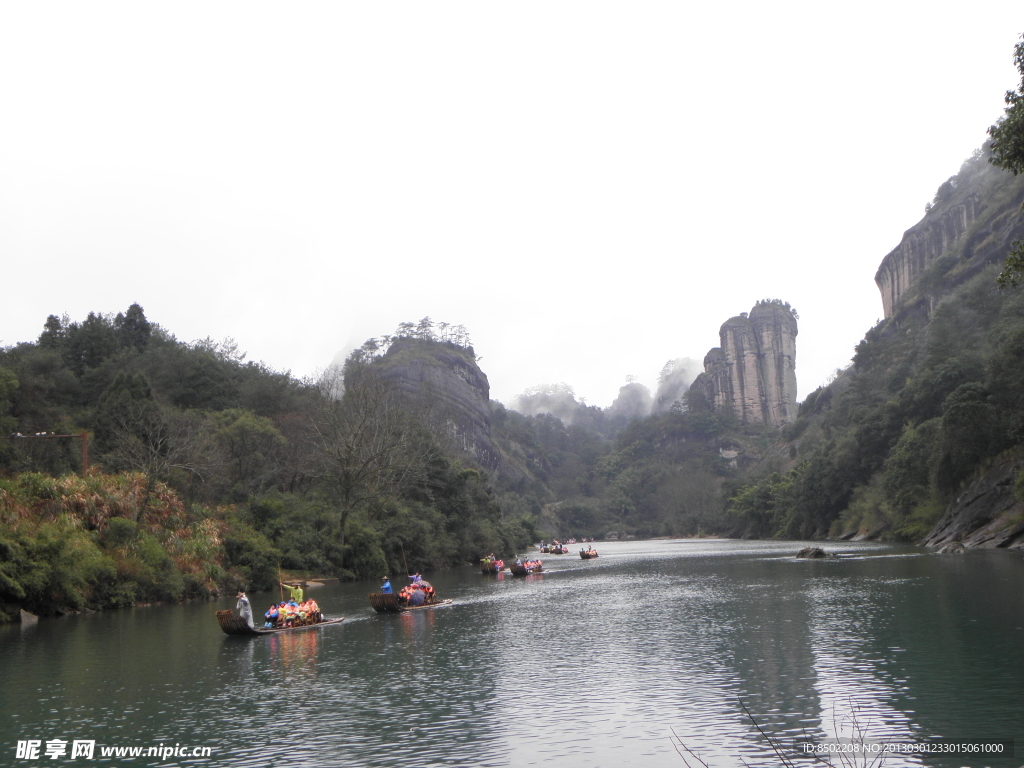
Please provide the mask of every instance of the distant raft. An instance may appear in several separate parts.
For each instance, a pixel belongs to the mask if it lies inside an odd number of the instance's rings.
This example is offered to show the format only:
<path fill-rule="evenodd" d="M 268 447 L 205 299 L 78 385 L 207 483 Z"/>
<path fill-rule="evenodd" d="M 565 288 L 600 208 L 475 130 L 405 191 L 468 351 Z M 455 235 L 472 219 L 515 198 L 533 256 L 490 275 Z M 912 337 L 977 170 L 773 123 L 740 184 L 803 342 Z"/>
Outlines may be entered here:
<path fill-rule="evenodd" d="M 586 550 L 580 549 L 580 555 L 581 559 L 591 559 L 599 557 L 598 552 L 591 548 Z"/>
<path fill-rule="evenodd" d="M 502 560 L 493 559 L 489 557 L 484 557 L 480 561 L 481 570 L 483 574 L 495 574 L 500 572 L 506 567 Z"/>
<path fill-rule="evenodd" d="M 330 625 L 342 624 L 344 617 L 332 618 L 326 618 L 320 621 L 299 626 L 266 628 L 250 627 L 244 618 L 237 615 L 231 610 L 218 610 L 216 614 L 219 625 L 225 634 L 237 636 L 251 636 L 276 634 L 301 631 L 320 628 Z"/>
<path fill-rule="evenodd" d="M 406 611 L 427 609 L 450 605 L 453 599 L 439 600 L 429 582 L 421 580 L 404 588 L 398 593 L 369 593 L 368 597 L 371 606 L 377 613 L 398 613 Z"/>
<path fill-rule="evenodd" d="M 520 563 L 510 563 L 508 567 L 513 576 L 522 576 L 534 573 L 539 573 L 543 571 L 542 561 L 538 560 L 533 560 Z"/>

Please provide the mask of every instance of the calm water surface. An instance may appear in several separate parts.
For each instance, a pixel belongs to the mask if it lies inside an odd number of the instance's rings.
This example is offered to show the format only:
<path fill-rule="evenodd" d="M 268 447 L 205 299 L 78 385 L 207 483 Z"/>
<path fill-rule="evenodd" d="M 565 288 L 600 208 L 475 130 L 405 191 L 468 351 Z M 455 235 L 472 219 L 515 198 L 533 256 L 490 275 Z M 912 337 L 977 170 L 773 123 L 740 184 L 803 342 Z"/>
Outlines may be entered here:
<path fill-rule="evenodd" d="M 800 542 L 685 541 L 602 543 L 598 560 L 582 561 L 577 555 L 545 556 L 546 573 L 523 578 L 482 576 L 476 568 L 426 575 L 453 606 L 401 615 L 376 615 L 365 600 L 369 584 L 321 587 L 314 592 L 325 614 L 346 616 L 344 625 L 277 637 L 235 638 L 222 635 L 213 614 L 235 600 L 156 607 L 39 622 L 29 627 L 0 627 L 0 765 L 460 766 L 681 766 L 680 742 L 713 767 L 780 764 L 741 707 L 745 704 L 762 728 L 787 744 L 803 734 L 817 740 L 860 729 L 873 738 L 916 740 L 928 737 L 1017 739 L 1017 759 L 887 759 L 883 765 L 1024 765 L 1024 558 L 1019 552 L 991 551 L 944 557 L 913 548 L 873 544 L 829 545 L 844 557 L 823 561 L 795 560 Z M 17 760 L 17 741 L 96 740 L 95 759 Z M 211 747 L 211 759 L 102 759 L 100 746 L 147 747 L 162 745 Z M 250 595 L 260 613 L 275 595 Z"/>

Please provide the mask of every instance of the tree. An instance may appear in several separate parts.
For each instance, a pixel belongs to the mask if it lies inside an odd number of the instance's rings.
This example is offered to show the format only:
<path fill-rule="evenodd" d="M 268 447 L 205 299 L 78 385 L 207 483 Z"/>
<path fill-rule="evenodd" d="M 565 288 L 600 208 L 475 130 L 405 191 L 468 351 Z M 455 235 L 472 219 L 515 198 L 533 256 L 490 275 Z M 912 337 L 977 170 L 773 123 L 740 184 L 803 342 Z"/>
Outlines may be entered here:
<path fill-rule="evenodd" d="M 71 323 L 66 329 L 66 340 L 63 346 L 63 352 L 66 364 L 76 376 L 81 377 L 86 370 L 97 367 L 117 353 L 119 345 L 117 333 L 110 321 L 104 316 L 91 312 L 82 323 Z M 51 330 L 51 322 L 48 318 L 47 331 Z"/>
<path fill-rule="evenodd" d="M 988 383 L 993 395 L 993 401 L 1001 412 L 1001 421 L 1005 428 L 1008 440 L 1013 444 L 1024 444 L 1024 381 L 1021 376 L 1021 372 L 1024 368 L 1024 328 L 1018 328 L 1005 339 L 989 362 L 989 372 Z"/>
<path fill-rule="evenodd" d="M 118 332 L 122 346 L 127 349 L 133 348 L 141 352 L 146 347 L 152 331 L 152 326 L 146 318 L 142 307 L 138 303 L 133 303 L 122 316 L 120 312 L 115 318 L 114 325 Z"/>
<path fill-rule="evenodd" d="M 262 492 L 273 482 L 276 468 L 281 464 L 281 450 L 287 442 L 270 419 L 243 409 L 228 409 L 212 415 L 213 435 L 227 458 L 229 481 L 234 488 L 248 496 Z"/>
<path fill-rule="evenodd" d="M 163 442 L 166 426 L 149 384 L 143 375 L 120 373 L 101 396 L 97 405 L 95 433 L 97 451 L 101 454 L 111 454 L 115 469 L 139 468 L 134 466 L 119 466 L 119 455 L 128 441 L 139 441 L 149 443 Z"/>
<path fill-rule="evenodd" d="M 336 368 L 327 369 L 314 384 L 315 394 L 313 409 L 314 444 L 312 473 L 323 483 L 337 507 L 339 515 L 339 543 L 344 553 L 349 520 L 355 512 L 367 512 L 384 505 L 398 494 L 402 487 L 419 475 L 430 446 L 410 415 L 400 391 L 370 366 L 361 364 L 348 364 L 344 372 Z"/>
<path fill-rule="evenodd" d="M 933 419 L 920 428 L 907 427 L 886 458 L 882 476 L 882 488 L 890 508 L 902 518 L 909 516 L 915 506 L 929 496 L 931 489 L 931 469 L 938 440 L 936 434 L 940 423 L 940 419 Z"/>
<path fill-rule="evenodd" d="M 990 147 L 990 162 L 998 167 L 1004 168 L 1016 175 L 1024 170 L 1024 35 L 1021 35 L 1022 42 L 1016 44 L 1014 50 L 1014 63 L 1021 75 L 1021 83 L 1016 91 L 1007 91 L 1005 95 L 1006 110 L 998 122 L 989 128 L 988 132 L 992 139 Z M 1012 245 L 1003 270 L 997 279 L 1000 286 L 1015 287 L 1024 281 L 1024 240 L 1016 240 Z"/>
<path fill-rule="evenodd" d="M 40 336 L 38 342 L 41 347 L 50 348 L 57 348 L 64 340 L 66 336 L 66 329 L 69 324 L 66 314 L 63 320 L 55 315 L 50 314 L 44 324 L 44 330 Z"/>
<path fill-rule="evenodd" d="M 722 482 L 720 477 L 704 469 L 681 467 L 673 471 L 657 492 L 658 506 L 670 514 L 675 534 L 690 534 L 714 530 L 721 527 L 723 520 Z"/>
<path fill-rule="evenodd" d="M 746 530 L 757 536 L 769 536 L 777 533 L 793 503 L 795 473 L 791 471 L 783 475 L 774 473 L 752 485 L 739 488 L 728 503 L 729 512 L 740 519 Z"/>
<path fill-rule="evenodd" d="M 942 450 L 938 478 L 941 489 L 952 493 L 960 483 L 969 478 L 982 460 L 999 452 L 1001 442 L 999 432 L 999 414 L 989 401 L 989 393 L 981 383 L 971 382 L 960 386 L 947 397 L 942 406 Z"/>
<path fill-rule="evenodd" d="M 132 470 L 142 472 L 146 478 L 146 491 L 140 508 L 136 513 L 136 520 L 144 513 L 158 480 L 166 480 L 171 470 L 200 471 L 200 462 L 195 459 L 204 452 L 202 446 L 206 436 L 206 430 L 199 417 L 193 413 L 183 413 L 161 406 L 155 399 L 148 383 L 141 374 L 132 375 L 120 373 L 101 397 L 97 408 L 95 434 L 97 448 L 106 463 L 114 470 Z"/>
<path fill-rule="evenodd" d="M 19 386 L 19 381 L 13 372 L 0 367 L 0 434 L 4 434 L 16 426 L 16 419 L 8 415 L 10 411 L 11 403 L 15 392 Z"/>
<path fill-rule="evenodd" d="M 433 328 L 434 324 L 430 317 L 426 316 L 419 321 L 417 325 L 415 335 L 419 338 L 429 340 L 434 340 Z"/>

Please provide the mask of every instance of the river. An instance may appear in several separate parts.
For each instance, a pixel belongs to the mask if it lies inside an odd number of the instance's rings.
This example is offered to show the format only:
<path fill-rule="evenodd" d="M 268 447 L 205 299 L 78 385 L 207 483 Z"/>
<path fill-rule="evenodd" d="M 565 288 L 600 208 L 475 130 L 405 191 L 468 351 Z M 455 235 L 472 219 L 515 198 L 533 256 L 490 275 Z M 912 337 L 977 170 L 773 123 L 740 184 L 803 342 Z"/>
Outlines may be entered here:
<path fill-rule="evenodd" d="M 781 765 L 755 724 L 788 750 L 801 738 L 821 746 L 838 734 L 867 745 L 896 741 L 912 744 L 938 737 L 975 743 L 1016 739 L 1016 760 L 991 756 L 926 757 L 890 756 L 881 765 L 1018 766 L 1024 763 L 1024 557 L 1021 552 L 974 551 L 941 556 L 918 548 L 871 543 L 826 544 L 841 557 L 811 561 L 793 557 L 803 543 L 703 540 L 599 542 L 600 558 L 583 562 L 576 554 L 545 557 L 545 573 L 526 577 L 482 576 L 477 568 L 425 574 L 441 596 L 455 599 L 450 607 L 395 615 L 376 615 L 366 601 L 369 583 L 325 586 L 313 591 L 325 614 L 346 616 L 342 625 L 272 637 L 239 638 L 222 635 L 213 614 L 235 600 L 148 607 L 0 627 L 0 765 L 399 766 L 550 766 L 570 768 L 698 766 L 694 753 L 712 768 Z M 101 749 L 154 747 L 158 755 L 127 760 L 102 756 Z M 75 741 L 94 742 L 93 758 L 71 756 Z M 276 595 L 250 594 L 258 615 Z M 39 742 L 36 760 L 25 758 L 31 741 Z M 791 751 L 796 764 L 813 764 Z"/>

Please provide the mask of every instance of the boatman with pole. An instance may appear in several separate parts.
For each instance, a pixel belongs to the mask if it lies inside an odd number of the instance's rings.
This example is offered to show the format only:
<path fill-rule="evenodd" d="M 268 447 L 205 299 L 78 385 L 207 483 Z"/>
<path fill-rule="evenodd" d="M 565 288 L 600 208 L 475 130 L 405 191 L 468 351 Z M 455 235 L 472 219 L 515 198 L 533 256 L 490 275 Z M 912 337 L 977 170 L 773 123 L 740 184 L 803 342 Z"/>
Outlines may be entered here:
<path fill-rule="evenodd" d="M 289 590 L 291 600 L 294 600 L 298 604 L 302 603 L 304 599 L 304 594 L 300 581 L 293 585 L 282 582 L 279 582 L 280 586 Z"/>
<path fill-rule="evenodd" d="M 239 590 L 237 597 L 236 608 L 239 612 L 240 617 L 245 620 L 250 629 L 254 627 L 252 611 L 249 601 L 244 591 Z"/>

